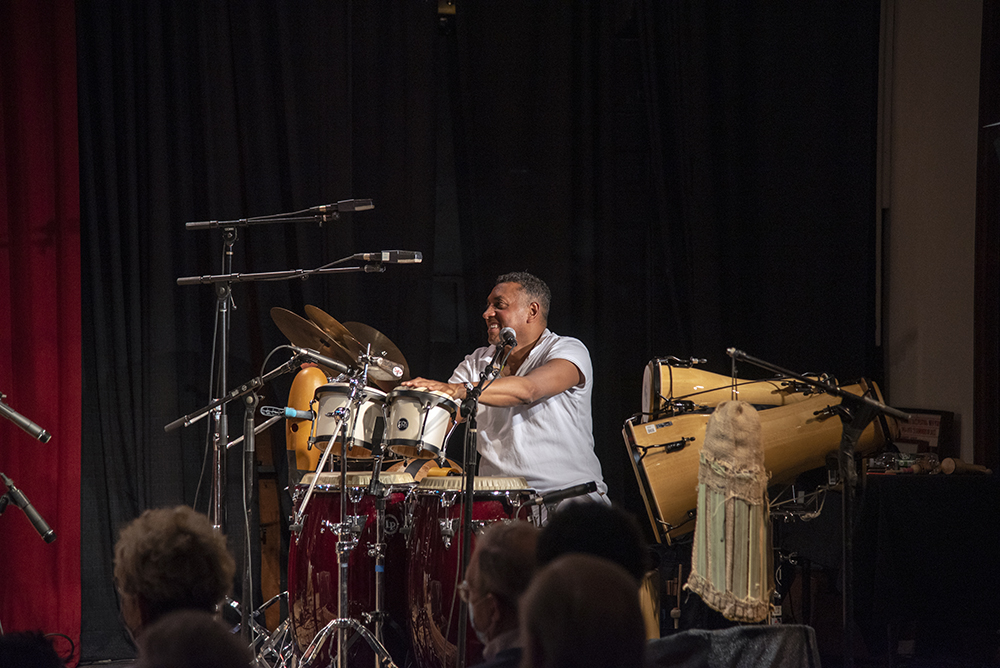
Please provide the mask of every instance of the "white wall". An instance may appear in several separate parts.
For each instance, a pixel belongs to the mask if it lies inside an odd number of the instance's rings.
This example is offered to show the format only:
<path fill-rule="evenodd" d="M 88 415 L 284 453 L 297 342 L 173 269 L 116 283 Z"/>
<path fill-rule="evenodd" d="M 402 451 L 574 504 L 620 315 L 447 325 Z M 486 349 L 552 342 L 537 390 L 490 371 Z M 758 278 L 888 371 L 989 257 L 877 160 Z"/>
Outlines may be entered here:
<path fill-rule="evenodd" d="M 884 134 L 882 204 L 890 209 L 884 224 L 884 262 L 882 340 L 886 357 L 887 401 L 892 405 L 954 411 L 961 430 L 962 458 L 973 461 L 973 316 L 976 167 L 979 73 L 982 0 L 889 0 L 884 3 L 884 27 L 891 26 L 890 36 L 883 31 L 884 52 L 883 121 Z"/>

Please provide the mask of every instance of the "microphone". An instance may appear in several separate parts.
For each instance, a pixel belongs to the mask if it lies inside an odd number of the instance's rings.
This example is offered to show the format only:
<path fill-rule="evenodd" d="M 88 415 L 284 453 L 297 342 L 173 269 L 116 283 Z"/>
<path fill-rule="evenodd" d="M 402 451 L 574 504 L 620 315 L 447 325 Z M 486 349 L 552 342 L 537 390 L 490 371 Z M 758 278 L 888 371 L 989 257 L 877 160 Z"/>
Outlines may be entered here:
<path fill-rule="evenodd" d="M 265 416 L 272 417 L 283 417 L 293 419 L 304 419 L 311 420 L 315 419 L 315 414 L 312 410 L 306 411 L 298 410 L 291 407 L 284 407 L 286 408 L 267 406 L 260 406 L 260 413 Z"/>
<path fill-rule="evenodd" d="M 309 208 L 309 213 L 316 213 L 325 214 L 335 212 L 347 212 L 362 211 L 374 209 L 374 205 L 371 199 L 352 199 L 342 200 L 332 204 L 320 205 Z"/>
<path fill-rule="evenodd" d="M 528 504 L 531 505 L 556 504 L 570 498 L 587 494 L 597 491 L 597 484 L 595 480 L 590 482 L 576 485 L 544 494 L 539 494 L 529 499 Z"/>
<path fill-rule="evenodd" d="M 393 264 L 401 264 L 422 263 L 422 253 L 417 251 L 391 250 L 372 253 L 357 253 L 350 257 L 355 260 L 361 260 L 367 262 L 379 262 Z"/>
<path fill-rule="evenodd" d="M 35 509 L 25 495 L 15 487 L 12 481 L 1 472 L 0 475 L 8 489 L 8 495 L 14 504 L 20 508 L 27 516 L 39 534 L 47 544 L 54 541 L 56 537 L 55 533 Z"/>
<path fill-rule="evenodd" d="M 314 350 L 291 345 L 290 348 L 295 351 L 298 355 L 306 357 L 317 363 L 334 369 L 342 373 L 349 373 L 349 369 L 344 363 L 324 355 Z"/>
<path fill-rule="evenodd" d="M 500 331 L 499 336 L 503 346 L 517 347 L 517 343 L 515 331 L 510 327 L 505 327 Z"/>
<path fill-rule="evenodd" d="M 34 438 L 42 443 L 46 443 L 51 439 L 51 435 L 41 427 L 17 412 L 2 401 L 4 395 L 0 394 L 0 416 L 5 417 Z"/>
<path fill-rule="evenodd" d="M 395 363 L 382 357 L 362 355 L 359 360 L 366 360 L 370 366 L 374 366 L 390 374 L 396 378 L 401 378 L 403 374 L 403 367 Z"/>

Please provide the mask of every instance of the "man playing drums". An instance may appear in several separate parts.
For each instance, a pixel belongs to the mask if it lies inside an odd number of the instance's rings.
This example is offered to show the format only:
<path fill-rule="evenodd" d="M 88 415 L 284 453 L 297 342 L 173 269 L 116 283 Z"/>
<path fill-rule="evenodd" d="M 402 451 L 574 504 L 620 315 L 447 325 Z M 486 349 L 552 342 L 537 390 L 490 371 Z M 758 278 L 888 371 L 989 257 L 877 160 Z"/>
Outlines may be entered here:
<path fill-rule="evenodd" d="M 499 376 L 487 385 L 479 399 L 478 428 L 479 474 L 485 476 L 516 476 L 525 478 L 529 485 L 542 494 L 574 485 L 596 481 L 598 490 L 591 495 L 597 500 L 606 500 L 606 489 L 600 463 L 594 451 L 591 405 L 593 374 L 589 351 L 578 339 L 556 335 L 546 327 L 551 295 L 548 285 L 527 272 L 515 272 L 498 277 L 483 314 L 487 327 L 489 345 L 475 350 L 457 367 L 447 383 L 420 378 L 404 381 L 403 386 L 442 392 L 461 402 L 478 383 L 481 373 L 502 343 L 501 332 L 506 326 L 514 330 L 517 342 Z"/>

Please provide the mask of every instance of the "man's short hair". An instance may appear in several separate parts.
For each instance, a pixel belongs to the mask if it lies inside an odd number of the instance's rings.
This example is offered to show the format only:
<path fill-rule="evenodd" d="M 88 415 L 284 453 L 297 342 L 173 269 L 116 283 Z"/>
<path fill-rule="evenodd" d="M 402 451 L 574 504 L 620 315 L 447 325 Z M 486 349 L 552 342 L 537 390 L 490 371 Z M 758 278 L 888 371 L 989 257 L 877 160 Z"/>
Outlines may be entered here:
<path fill-rule="evenodd" d="M 569 554 L 560 557 L 539 570 L 520 602 L 521 639 L 524 646 L 523 666 L 531 668 L 576 668 L 580 666 L 595 668 L 611 668 L 642 666 L 646 635 L 634 580 L 622 567 L 606 559 L 585 554 Z"/>
<path fill-rule="evenodd" d="M 226 546 L 225 537 L 214 529 L 208 518 L 187 506 L 177 506 L 172 508 L 150 509 L 123 528 L 115 547 L 114 573 L 116 584 L 122 593 L 140 597 L 148 607 L 151 621 L 168 612 L 179 609 L 196 609 L 211 613 L 230 591 L 235 571 L 235 563 Z"/>
<path fill-rule="evenodd" d="M 541 308 L 541 315 L 547 322 L 551 300 L 551 292 L 546 283 L 534 275 L 527 272 L 512 272 L 498 276 L 495 285 L 509 282 L 519 284 L 527 297 L 531 300 L 538 302 Z"/>
<path fill-rule="evenodd" d="M 566 553 L 586 553 L 606 558 L 622 566 L 638 583 L 642 581 L 648 568 L 648 556 L 644 538 L 634 517 L 618 507 L 595 501 L 581 501 L 562 505 L 558 510 L 551 514 L 538 539 L 538 565 L 543 566 Z"/>
<path fill-rule="evenodd" d="M 491 525 L 477 540 L 475 550 L 478 566 L 478 581 L 475 586 L 482 592 L 491 593 L 501 602 L 516 612 L 520 596 L 527 588 L 536 569 L 536 549 L 538 530 L 534 525 L 524 521 L 501 522 Z"/>

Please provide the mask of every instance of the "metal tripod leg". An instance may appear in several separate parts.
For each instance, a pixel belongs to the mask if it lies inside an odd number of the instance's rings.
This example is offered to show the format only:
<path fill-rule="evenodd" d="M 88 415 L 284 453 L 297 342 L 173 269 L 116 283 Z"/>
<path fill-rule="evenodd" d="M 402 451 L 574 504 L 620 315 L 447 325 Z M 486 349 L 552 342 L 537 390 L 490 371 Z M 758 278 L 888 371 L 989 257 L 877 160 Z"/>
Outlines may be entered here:
<path fill-rule="evenodd" d="M 382 665 L 386 668 L 397 668 L 385 646 L 366 628 L 358 620 L 350 619 L 334 619 L 324 626 L 305 649 L 299 668 L 311 668 L 316 657 L 329 637 L 337 630 L 342 633 L 348 629 L 352 629 L 364 638 L 378 657 L 382 659 Z"/>

